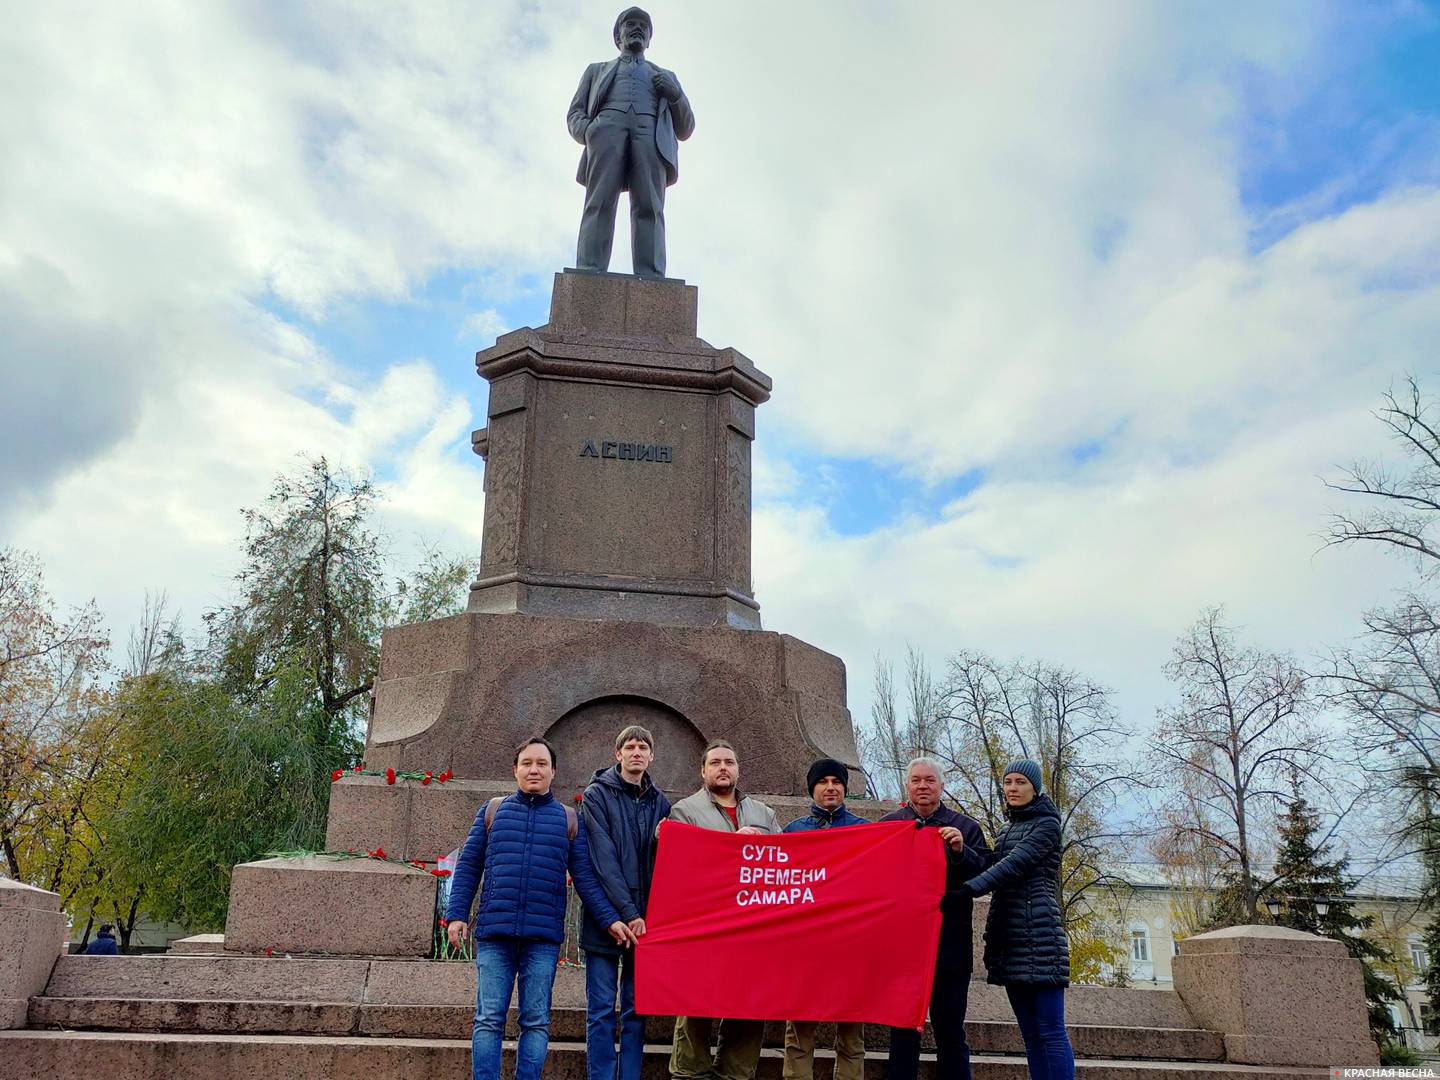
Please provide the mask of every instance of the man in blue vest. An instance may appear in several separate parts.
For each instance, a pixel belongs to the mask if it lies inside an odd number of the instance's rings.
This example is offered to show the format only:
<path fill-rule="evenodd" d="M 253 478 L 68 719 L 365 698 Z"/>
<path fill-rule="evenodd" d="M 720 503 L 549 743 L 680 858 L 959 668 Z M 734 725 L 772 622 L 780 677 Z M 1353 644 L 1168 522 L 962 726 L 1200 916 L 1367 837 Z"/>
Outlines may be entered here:
<path fill-rule="evenodd" d="M 674 74 L 650 62 L 644 55 L 654 29 L 649 14 L 635 6 L 619 14 L 612 33 L 620 53 L 617 58 L 588 65 L 568 110 L 567 124 L 572 137 L 584 146 L 576 179 L 587 188 L 577 247 L 576 267 L 584 270 L 607 271 L 609 266 L 619 194 L 628 190 L 630 202 L 633 274 L 644 277 L 665 277 L 666 264 L 664 205 L 666 188 L 678 179 L 678 140 L 688 139 L 696 123 L 689 103 Z"/>
<path fill-rule="evenodd" d="M 564 934 L 567 869 L 584 903 L 618 944 L 633 945 L 636 937 L 610 903 L 594 875 L 583 824 L 575 810 L 556 801 L 550 790 L 555 768 L 555 750 L 544 738 L 534 737 L 517 747 L 514 770 L 518 791 L 481 807 L 456 865 L 447 913 L 447 937 L 452 947 L 459 949 L 468 932 L 467 922 L 477 889 L 483 884 L 474 929 L 477 972 L 477 1004 L 472 1036 L 472 1080 L 499 1080 L 505 1019 L 519 977 L 519 1032 L 514 1080 L 539 1080 L 547 1052 L 552 989 Z"/>

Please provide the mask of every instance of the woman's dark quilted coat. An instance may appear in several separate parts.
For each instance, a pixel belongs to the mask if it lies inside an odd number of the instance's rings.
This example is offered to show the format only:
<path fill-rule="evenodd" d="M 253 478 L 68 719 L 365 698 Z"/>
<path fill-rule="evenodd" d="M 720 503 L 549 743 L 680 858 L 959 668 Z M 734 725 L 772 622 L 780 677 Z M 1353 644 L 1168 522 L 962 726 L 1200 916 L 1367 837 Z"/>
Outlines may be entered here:
<path fill-rule="evenodd" d="M 1059 811 L 1048 797 L 1039 794 L 1030 804 L 1011 810 L 1009 823 L 996 835 L 991 866 L 966 883 L 975 896 L 994 891 L 986 924 L 984 956 L 988 982 L 1002 985 L 1067 986 L 1069 982 L 1069 944 L 1060 919 L 1059 878 L 1061 855 L 1061 832 Z"/>

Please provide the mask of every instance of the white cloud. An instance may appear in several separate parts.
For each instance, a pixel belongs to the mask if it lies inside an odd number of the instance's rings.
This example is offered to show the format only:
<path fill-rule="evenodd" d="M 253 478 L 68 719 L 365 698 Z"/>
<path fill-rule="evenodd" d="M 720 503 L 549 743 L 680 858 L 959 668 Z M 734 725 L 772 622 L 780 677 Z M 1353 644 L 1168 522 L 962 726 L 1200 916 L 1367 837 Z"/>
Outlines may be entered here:
<path fill-rule="evenodd" d="M 1199 9 L 887 5 L 864 11 L 800 4 L 678 5 L 656 13 L 655 59 L 679 73 L 699 117 L 668 205 L 671 271 L 701 285 L 701 334 L 744 351 L 776 379 L 776 398 L 760 412 L 755 560 L 767 625 L 805 636 L 849 661 L 857 713 L 865 712 L 871 654 L 903 643 L 1052 655 L 1114 682 L 1135 710 L 1157 699 L 1157 661 L 1199 606 L 1223 600 L 1267 643 L 1305 649 L 1344 632 L 1402 571 L 1362 552 L 1313 555 L 1328 498 L 1315 476 L 1378 444 L 1367 410 L 1397 372 L 1431 370 L 1440 317 L 1440 192 L 1413 179 L 1330 218 L 1276 211 L 1257 224 L 1297 223 L 1284 239 L 1258 254 L 1240 189 L 1250 87 L 1283 99 L 1323 80 L 1343 10 L 1298 3 Z M 97 595 L 118 625 L 136 612 L 144 586 L 169 586 L 190 612 L 217 597 L 235 560 L 239 505 L 254 505 L 298 449 L 376 469 L 387 497 L 386 522 L 404 543 L 421 534 L 473 549 L 483 503 L 467 431 L 482 422 L 428 358 L 405 352 L 365 373 L 274 311 L 297 310 L 318 323 L 345 306 L 404 301 L 442 270 L 465 272 L 461 336 L 489 337 L 507 328 L 499 309 L 570 260 L 581 196 L 563 113 L 584 64 L 607 54 L 613 9 L 594 4 L 181 5 L 158 1 L 92 10 L 55 5 L 12 25 L 0 47 L 0 378 L 0 451 L 12 465 L 0 483 L 0 523 L 8 539 L 38 548 L 67 600 Z M 987 483 L 935 521 L 901 521 L 853 538 L 830 532 L 784 447 L 892 463 L 929 482 L 984 469 Z M 1068 451 L 1099 439 L 1099 455 L 1077 467 Z"/>
<path fill-rule="evenodd" d="M 494 339 L 512 328 L 494 307 L 490 307 L 481 311 L 470 313 L 462 323 L 460 337 L 466 339 Z"/>

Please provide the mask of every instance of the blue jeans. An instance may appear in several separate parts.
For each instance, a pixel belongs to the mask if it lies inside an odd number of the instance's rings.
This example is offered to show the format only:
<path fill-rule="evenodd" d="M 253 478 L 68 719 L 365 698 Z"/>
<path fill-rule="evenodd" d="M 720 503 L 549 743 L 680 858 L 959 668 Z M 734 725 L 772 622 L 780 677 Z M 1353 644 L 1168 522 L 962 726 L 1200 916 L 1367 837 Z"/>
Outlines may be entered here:
<path fill-rule="evenodd" d="M 1055 986 L 1043 987 L 1014 985 L 1005 987 L 1023 1038 L 1031 1080 L 1074 1080 L 1075 1072 L 1074 1055 L 1064 1023 L 1064 988 Z"/>
<path fill-rule="evenodd" d="M 644 1058 L 645 1018 L 637 1014 L 634 1007 L 634 954 L 630 951 L 617 955 L 586 951 L 586 988 L 587 1010 L 586 1041 L 588 1080 L 639 1080 Z M 616 1010 L 617 992 L 619 1000 L 619 1054 L 616 1053 Z"/>
<path fill-rule="evenodd" d="M 513 1080 L 539 1080 L 547 1052 L 552 989 L 560 953 L 560 944 L 509 937 L 476 940 L 477 1004 L 472 1035 L 472 1080 L 499 1080 L 506 1019 L 518 974 L 519 986 L 519 1036 Z"/>

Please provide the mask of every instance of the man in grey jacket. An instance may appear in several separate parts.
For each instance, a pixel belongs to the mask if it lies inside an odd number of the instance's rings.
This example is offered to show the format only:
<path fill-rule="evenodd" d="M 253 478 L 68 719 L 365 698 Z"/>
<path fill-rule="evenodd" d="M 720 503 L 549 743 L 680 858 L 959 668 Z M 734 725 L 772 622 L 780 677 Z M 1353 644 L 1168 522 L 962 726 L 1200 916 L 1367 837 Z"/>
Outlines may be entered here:
<path fill-rule="evenodd" d="M 739 792 L 739 764 L 732 746 L 724 739 L 714 739 L 703 750 L 701 766 L 702 789 L 673 805 L 669 819 L 705 828 L 751 834 L 780 832 L 779 823 L 772 808 Z M 710 1050 L 711 1017 L 676 1017 L 670 1071 L 675 1080 L 715 1077 L 719 1080 L 753 1080 L 761 1052 L 764 1021 L 728 1018 L 718 1021 L 717 1047 L 713 1057 Z M 723 1001 L 723 989 L 717 987 L 717 993 Z"/>

